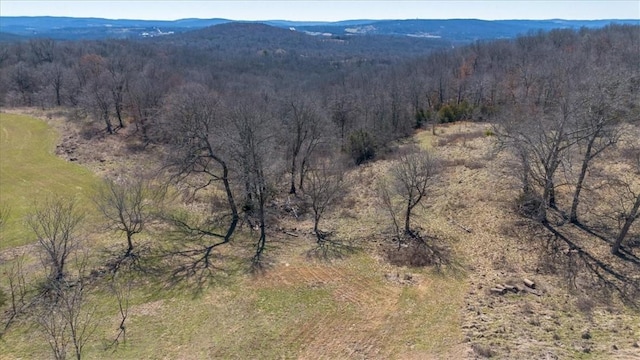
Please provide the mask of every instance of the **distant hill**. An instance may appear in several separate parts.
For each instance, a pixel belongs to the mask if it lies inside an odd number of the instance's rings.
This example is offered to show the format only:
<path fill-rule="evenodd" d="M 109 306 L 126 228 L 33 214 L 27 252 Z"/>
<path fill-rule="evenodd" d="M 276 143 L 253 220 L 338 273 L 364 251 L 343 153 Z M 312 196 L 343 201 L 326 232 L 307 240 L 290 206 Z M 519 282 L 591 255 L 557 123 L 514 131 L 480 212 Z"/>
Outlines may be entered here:
<path fill-rule="evenodd" d="M 383 35 L 440 38 L 452 41 L 458 41 L 467 42 L 482 39 L 513 38 L 534 31 L 541 30 L 546 31 L 559 28 L 567 28 L 576 29 L 584 27 L 591 28 L 603 27 L 612 23 L 640 25 L 640 20 L 596 20 L 592 21 L 564 20 L 503 20 L 491 21 L 471 19 L 450 19 L 448 20 L 390 20 L 366 22 L 355 24 L 333 24 L 295 27 L 297 31 L 304 31 L 311 34 L 338 35 Z"/>
<path fill-rule="evenodd" d="M 466 42 L 482 39 L 509 38 L 532 31 L 559 28 L 593 28 L 602 27 L 612 23 L 640 25 L 640 20 L 595 20 L 591 21 L 579 20 L 504 20 L 492 21 L 469 19 L 431 20 L 374 20 L 360 19 L 335 22 L 313 22 L 278 20 L 271 20 L 255 22 L 286 29 L 292 29 L 308 35 L 327 36 L 383 35 L 412 37 L 439 38 L 445 40 Z M 139 38 L 165 36 L 227 23 L 248 23 L 224 19 L 182 19 L 173 21 L 147 20 L 121 20 L 94 18 L 49 17 L 0 17 L 0 39 L 12 38 L 7 34 L 30 38 L 45 37 L 57 39 Z"/>
<path fill-rule="evenodd" d="M 42 38 L 67 39 L 71 40 L 78 39 L 130 38 L 139 38 L 170 34 L 177 32 L 181 32 L 229 22 L 231 20 L 221 19 L 183 19 L 171 21 L 127 20 L 122 19 L 118 20 L 95 18 L 51 17 L 0 17 L 0 34 L 8 33 L 33 38 Z"/>
<path fill-rule="evenodd" d="M 205 49 L 209 52 L 224 54 L 224 57 L 243 56 L 262 56 L 267 55 L 324 58 L 349 58 L 354 56 L 368 59 L 372 53 L 381 58 L 391 58 L 401 56 L 408 56 L 425 54 L 435 49 L 452 46 L 451 42 L 443 39 L 419 38 L 378 34 L 371 36 L 356 36 L 334 35 L 328 37 L 322 36 L 310 36 L 304 32 L 282 27 L 278 27 L 261 23 L 243 22 L 231 22 L 201 29 L 193 30 L 153 39 L 153 41 Z"/>

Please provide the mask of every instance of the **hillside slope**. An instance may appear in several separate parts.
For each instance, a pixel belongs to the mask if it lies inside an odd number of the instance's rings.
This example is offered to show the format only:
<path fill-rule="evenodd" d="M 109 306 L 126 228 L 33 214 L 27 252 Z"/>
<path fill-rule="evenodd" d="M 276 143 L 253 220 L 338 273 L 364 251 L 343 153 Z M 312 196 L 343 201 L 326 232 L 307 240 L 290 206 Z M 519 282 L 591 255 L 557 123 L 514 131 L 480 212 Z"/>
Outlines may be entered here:
<path fill-rule="evenodd" d="M 629 359 L 640 357 L 640 316 L 632 306 L 622 304 L 624 294 L 616 290 L 638 282 L 638 264 L 608 255 L 609 244 L 571 225 L 553 225 L 560 237 L 514 213 L 511 205 L 517 193 L 517 184 L 506 153 L 495 153 L 495 140 L 487 123 L 459 123 L 435 127 L 435 135 L 425 131 L 416 133 L 410 142 L 431 150 L 444 161 L 445 167 L 424 208 L 417 213 L 416 222 L 421 232 L 452 251 L 441 267 L 414 268 L 390 265 L 385 256 L 396 249 L 387 215 L 376 199 L 375 185 L 395 160 L 394 156 L 349 170 L 347 178 L 357 184 L 343 200 L 345 207 L 325 219 L 325 227 L 360 250 L 326 261 L 308 256 L 314 244 L 310 214 L 295 216 L 273 210 L 279 219 L 278 226 L 269 229 L 268 265 L 262 273 L 250 274 L 247 270 L 255 233 L 245 226 L 232 244 L 216 253 L 213 271 L 193 276 L 179 272 L 186 260 L 182 257 L 166 255 L 173 241 L 184 242 L 156 229 L 139 239 L 145 249 L 131 291 L 126 343 L 105 349 L 116 333 L 119 320 L 117 303 L 104 277 L 97 276 L 92 298 L 99 326 L 87 349 L 87 358 L 141 359 L 146 358 L 266 358 L 473 359 L 485 357 L 538 359 L 557 358 Z M 132 164 L 143 159 L 132 152 L 125 152 L 127 137 L 125 133 L 78 143 L 74 157 L 97 173 L 117 171 L 117 163 Z M 0 341 L 0 353 L 9 358 L 46 357 L 49 351 L 43 338 L 26 324 L 18 324 Z M 113 233 L 92 234 L 89 246 L 100 254 L 93 261 L 99 275 L 123 241 Z M 536 291 L 496 295 L 488 290 L 499 284 L 521 285 L 524 277 L 536 282 Z M 11 248 L 0 252 L 4 270 L 17 259 Z M 29 255 L 26 263 L 37 264 L 37 258 Z M 580 251 L 570 251 L 566 238 Z M 550 244 L 561 249 L 550 254 Z M 111 158 L 114 147 L 119 156 Z"/>

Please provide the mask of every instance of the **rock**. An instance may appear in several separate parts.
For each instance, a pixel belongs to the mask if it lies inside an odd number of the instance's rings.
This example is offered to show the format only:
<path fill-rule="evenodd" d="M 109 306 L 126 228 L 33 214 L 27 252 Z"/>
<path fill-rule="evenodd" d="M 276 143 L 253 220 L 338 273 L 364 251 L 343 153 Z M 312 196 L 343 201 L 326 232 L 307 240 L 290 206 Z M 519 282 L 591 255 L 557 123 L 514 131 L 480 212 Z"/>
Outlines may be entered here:
<path fill-rule="evenodd" d="M 616 344 L 613 344 L 612 346 L 612 350 L 618 350 L 618 348 Z"/>
<path fill-rule="evenodd" d="M 385 278 L 390 281 L 398 281 L 399 279 L 399 274 L 395 273 L 387 273 L 386 275 L 385 273 Z"/>

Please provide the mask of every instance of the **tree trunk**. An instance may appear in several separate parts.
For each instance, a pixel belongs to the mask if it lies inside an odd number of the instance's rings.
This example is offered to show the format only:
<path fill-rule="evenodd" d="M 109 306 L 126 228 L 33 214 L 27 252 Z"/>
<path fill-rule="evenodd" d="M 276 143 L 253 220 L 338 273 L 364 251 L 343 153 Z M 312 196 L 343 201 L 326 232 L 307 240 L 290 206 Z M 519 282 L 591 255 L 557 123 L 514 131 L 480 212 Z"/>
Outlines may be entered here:
<path fill-rule="evenodd" d="M 593 144 L 595 140 L 595 136 L 590 139 L 583 160 L 580 173 L 577 181 L 570 212 L 570 222 L 574 223 L 578 223 L 577 212 L 577 207 L 578 209 L 580 195 L 586 175 L 589 163 L 591 159 L 591 155 Z"/>
<path fill-rule="evenodd" d="M 292 194 L 296 194 L 295 175 L 296 177 L 296 161 L 297 153 L 294 153 L 291 165 L 291 169 L 290 173 L 291 175 L 290 184 L 290 188 L 289 193 Z"/>
<path fill-rule="evenodd" d="M 116 114 L 119 122 L 119 126 L 120 128 L 124 128 L 125 127 L 124 123 L 123 123 L 121 106 L 118 104 L 117 103 L 115 107 L 116 111 Z"/>
<path fill-rule="evenodd" d="M 405 234 L 409 235 L 412 234 L 410 226 L 410 220 L 412 208 L 411 199 L 408 200 L 407 207 L 405 217 Z"/>
<path fill-rule="evenodd" d="M 61 96 L 60 91 L 61 93 L 60 86 L 56 84 L 55 89 L 56 98 L 56 102 L 57 106 L 61 106 L 62 102 L 61 101 Z"/>
<path fill-rule="evenodd" d="M 615 255 L 619 254 L 620 247 L 634 221 L 638 218 L 638 212 L 640 208 L 640 194 L 636 198 L 634 205 L 626 218 L 625 222 L 618 235 L 611 249 L 611 253 Z"/>
<path fill-rule="evenodd" d="M 322 235 L 319 230 L 319 223 L 320 217 L 318 213 L 316 212 L 314 215 L 314 226 L 313 230 L 316 235 L 318 245 L 322 243 L 324 239 L 323 239 Z"/>
<path fill-rule="evenodd" d="M 554 208 L 555 210 L 556 207 L 555 188 L 553 180 L 549 177 L 546 178 L 543 193 L 543 199 L 544 205 L 545 207 Z"/>
<path fill-rule="evenodd" d="M 253 261 L 256 265 L 260 264 L 262 254 L 265 248 L 266 242 L 266 229 L 264 208 L 264 204 L 265 200 L 261 189 L 261 192 L 259 196 L 260 200 L 259 209 L 260 235 L 257 246 L 255 255 Z"/>
<path fill-rule="evenodd" d="M 111 122 L 109 118 L 109 116 L 108 111 L 104 111 L 103 116 L 107 129 L 107 130 L 109 134 L 113 134 L 113 130 Z"/>
<path fill-rule="evenodd" d="M 307 165 L 307 161 L 306 157 L 302 159 L 301 165 L 299 171 L 299 175 L 300 177 L 298 186 L 301 191 L 304 191 L 304 179 Z"/>
<path fill-rule="evenodd" d="M 127 236 L 127 243 L 128 247 L 125 256 L 130 256 L 133 250 L 133 248 L 132 237 L 133 233 L 128 231 L 126 234 Z"/>
<path fill-rule="evenodd" d="M 229 242 L 231 237 L 233 234 L 239 220 L 239 216 L 237 208 L 231 188 L 231 186 L 228 177 L 228 168 L 225 162 L 218 158 L 213 158 L 223 167 L 223 175 L 222 179 L 224 188 L 226 193 L 228 205 L 229 205 L 232 215 L 232 219 L 224 238 L 224 242 Z"/>

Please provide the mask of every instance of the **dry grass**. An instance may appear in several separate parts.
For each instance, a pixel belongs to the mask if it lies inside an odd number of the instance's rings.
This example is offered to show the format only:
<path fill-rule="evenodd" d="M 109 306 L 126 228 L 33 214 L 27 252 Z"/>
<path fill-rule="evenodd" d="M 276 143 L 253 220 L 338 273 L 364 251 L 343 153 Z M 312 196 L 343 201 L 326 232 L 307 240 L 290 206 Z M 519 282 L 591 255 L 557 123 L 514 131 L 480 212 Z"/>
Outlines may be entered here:
<path fill-rule="evenodd" d="M 431 268 L 414 269 L 391 266 L 382 258 L 391 238 L 387 216 L 375 200 L 375 182 L 386 174 L 392 159 L 367 164 L 347 173 L 347 179 L 356 184 L 344 200 L 348 208 L 323 218 L 323 230 L 332 231 L 334 239 L 350 243 L 361 250 L 332 261 L 318 261 L 307 258 L 307 251 L 313 247 L 312 223 L 308 217 L 280 216 L 279 230 L 272 229 L 265 272 L 251 276 L 246 270 L 254 235 L 245 228 L 232 245 L 219 250 L 215 263 L 225 271 L 216 271 L 196 290 L 195 278 L 169 284 L 164 276 L 146 278 L 135 290 L 127 343 L 114 352 L 101 347 L 113 334 L 118 320 L 113 298 L 106 291 L 95 298 L 101 309 L 102 329 L 87 353 L 87 358 L 271 358 L 474 359 L 479 357 L 540 359 L 549 358 L 603 358 L 630 359 L 640 357 L 640 349 L 632 345 L 640 339 L 640 316 L 633 309 L 623 306 L 615 292 L 607 298 L 583 266 L 571 287 L 565 278 L 575 263 L 560 255 L 548 256 L 550 234 L 515 215 L 511 205 L 519 192 L 506 153 L 493 154 L 493 136 L 487 136 L 485 124 L 459 123 L 437 127 L 435 137 L 429 130 L 416 133 L 415 140 L 421 146 L 430 148 L 448 163 L 425 207 L 416 212 L 415 225 L 424 233 L 449 245 L 454 261 L 439 272 Z M 26 326 L 19 326 L 0 343 L 0 354 L 16 357 L 47 357 L 46 345 Z M 607 254 L 608 243 L 567 225 L 559 231 L 615 271 L 628 274 L 633 267 Z M 542 295 L 524 294 L 490 295 L 487 289 L 499 283 L 521 283 L 523 277 L 535 280 Z M 541 271 L 541 261 L 552 262 L 554 271 Z M 405 283 L 388 280 L 400 278 L 409 273 L 411 281 Z M 570 189 L 560 189 L 560 201 L 565 201 Z M 101 165 L 100 161 L 87 165 L 98 173 Z M 603 167 L 603 174 L 619 169 L 614 165 Z M 603 206 L 586 201 L 585 209 Z M 175 263 L 153 260 L 168 268 Z M 581 338 L 587 326 L 591 339 Z M 298 235 L 292 238 L 282 230 Z"/>

